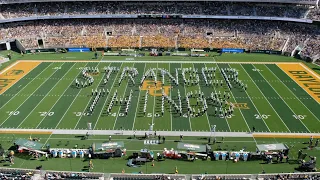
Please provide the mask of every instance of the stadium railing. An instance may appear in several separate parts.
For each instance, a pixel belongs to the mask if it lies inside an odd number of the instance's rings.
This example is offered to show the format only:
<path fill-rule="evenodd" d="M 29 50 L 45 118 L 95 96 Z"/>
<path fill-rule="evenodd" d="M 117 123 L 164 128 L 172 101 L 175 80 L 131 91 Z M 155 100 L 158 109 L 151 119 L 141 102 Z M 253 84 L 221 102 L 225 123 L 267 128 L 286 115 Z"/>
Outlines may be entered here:
<path fill-rule="evenodd" d="M 300 4 L 315 4 L 316 2 L 316 0 L 222 0 L 224 1 L 241 2 L 262 2 L 279 3 L 283 3 Z M 0 0 L 0 4 L 6 4 L 21 3 L 38 2 L 55 2 L 75 1 L 77 0 Z M 153 0 L 142 0 L 147 2 L 149 2 L 147 1 L 154 2 L 154 0 Z M 181 1 L 185 2 L 185 0 L 174 0 L 177 1 Z M 86 0 L 89 1 L 98 1 L 96 0 Z M 129 2 L 135 0 L 126 0 Z M 211 1 L 213 0 L 209 0 L 207 1 Z M 220 0 L 216 0 L 214 1 L 218 1 Z"/>
<path fill-rule="evenodd" d="M 152 174 L 141 174 L 119 173 L 114 173 L 108 174 L 89 172 L 81 172 L 63 171 L 37 170 L 29 169 L 7 168 L 0 168 L 0 177 L 5 176 L 15 178 L 17 179 L 23 176 L 26 179 L 37 179 L 34 177 L 38 177 L 38 179 L 49 179 L 55 177 L 54 174 L 67 179 L 91 179 L 122 180 L 182 180 L 202 180 L 231 179 L 277 179 L 281 178 L 294 180 L 297 179 L 320 179 L 320 172 L 306 172 L 284 173 L 279 173 L 257 174 L 189 174 L 191 175 L 183 174 L 158 174 L 160 173 Z"/>

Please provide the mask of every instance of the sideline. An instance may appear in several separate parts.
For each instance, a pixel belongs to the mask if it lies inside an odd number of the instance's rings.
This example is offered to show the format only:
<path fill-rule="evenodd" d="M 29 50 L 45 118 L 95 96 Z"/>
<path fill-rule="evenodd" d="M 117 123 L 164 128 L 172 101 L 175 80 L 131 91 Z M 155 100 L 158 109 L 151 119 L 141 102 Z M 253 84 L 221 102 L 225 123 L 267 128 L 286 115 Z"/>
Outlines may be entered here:
<path fill-rule="evenodd" d="M 119 130 L 89 130 L 81 129 L 83 130 L 61 129 L 50 129 L 52 130 L 46 129 L 0 129 L 0 134 L 56 134 L 60 134 L 79 135 L 88 133 L 92 135 L 121 135 L 130 136 L 134 134 L 134 133 L 139 136 L 142 136 L 149 132 L 148 130 L 142 131 L 137 131 L 127 130 L 123 131 Z M 252 133 L 248 132 L 216 132 L 215 135 L 217 137 L 249 137 L 260 138 L 258 137 L 267 138 L 309 138 L 312 136 L 315 138 L 320 138 L 320 133 L 276 133 L 256 132 Z M 207 131 L 157 131 L 157 134 L 163 136 L 180 136 L 181 134 L 185 136 L 207 137 L 211 137 L 211 132 Z"/>

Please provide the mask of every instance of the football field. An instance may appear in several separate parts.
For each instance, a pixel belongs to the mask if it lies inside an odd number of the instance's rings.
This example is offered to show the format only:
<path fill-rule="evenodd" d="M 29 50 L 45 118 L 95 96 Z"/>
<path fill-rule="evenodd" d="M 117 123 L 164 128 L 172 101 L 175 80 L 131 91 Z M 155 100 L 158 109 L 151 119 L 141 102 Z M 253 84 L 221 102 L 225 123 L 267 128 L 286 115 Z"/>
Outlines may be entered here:
<path fill-rule="evenodd" d="M 240 62 L 212 62 L 144 61 L 18 61 L 1 72 L 0 107 L 0 128 L 29 129 L 87 129 L 90 122 L 93 129 L 101 130 L 135 130 L 148 131 L 151 125 L 155 131 L 210 131 L 214 124 L 217 132 L 250 132 L 254 127 L 257 132 L 280 132 L 295 133 L 309 132 L 318 133 L 320 128 L 320 78 L 317 74 L 301 63 L 280 62 L 276 63 Z M 230 77 L 230 71 L 237 72 L 240 83 L 226 80 Z M 88 77 L 95 79 L 92 85 L 80 85 L 88 82 Z M 98 92 L 102 92 L 100 96 L 96 99 Z M 207 105 L 207 111 L 201 112 Z M 226 77 L 222 74 L 228 70 Z M 163 93 L 167 96 L 163 101 Z M 184 84 L 184 79 L 190 82 Z M 181 107 L 179 111 L 174 106 Z M 187 109 L 191 107 L 192 113 Z M 75 83 L 79 81 L 79 87 Z M 229 109 L 233 109 L 231 114 Z"/>

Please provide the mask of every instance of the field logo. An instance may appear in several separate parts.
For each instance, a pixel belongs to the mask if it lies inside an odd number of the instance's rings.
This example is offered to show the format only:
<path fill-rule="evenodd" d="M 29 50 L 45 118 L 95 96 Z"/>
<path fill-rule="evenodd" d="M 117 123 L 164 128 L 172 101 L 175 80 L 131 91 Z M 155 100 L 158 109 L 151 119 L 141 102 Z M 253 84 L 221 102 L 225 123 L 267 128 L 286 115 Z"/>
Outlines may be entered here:
<path fill-rule="evenodd" d="M 8 70 L 10 71 L 6 73 L 5 76 L 14 76 L 21 75 L 25 72 L 23 70 L 19 70 L 14 69 L 10 70 Z"/>
<path fill-rule="evenodd" d="M 250 109 L 247 105 L 247 103 L 233 103 L 234 107 L 240 109 Z"/>
<path fill-rule="evenodd" d="M 162 82 L 161 81 L 157 81 L 156 85 L 155 86 L 155 81 L 149 80 L 145 80 L 142 85 L 141 90 L 149 90 L 149 94 L 152 96 L 162 96 L 162 87 L 163 89 L 165 94 L 168 95 L 169 95 L 169 91 L 171 87 L 172 86 L 162 86 Z"/>

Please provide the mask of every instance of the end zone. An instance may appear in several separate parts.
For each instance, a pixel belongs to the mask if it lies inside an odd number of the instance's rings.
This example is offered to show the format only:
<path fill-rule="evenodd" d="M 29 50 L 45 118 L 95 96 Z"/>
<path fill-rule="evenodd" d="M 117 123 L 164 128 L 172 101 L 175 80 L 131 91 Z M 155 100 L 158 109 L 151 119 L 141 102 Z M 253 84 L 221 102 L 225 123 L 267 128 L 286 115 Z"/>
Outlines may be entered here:
<path fill-rule="evenodd" d="M 2 94 L 17 82 L 21 79 L 27 74 L 40 64 L 42 62 L 34 62 L 22 61 L 18 61 L 0 73 L 0 95 Z"/>
<path fill-rule="evenodd" d="M 277 63 L 277 66 L 283 71 L 294 81 L 303 89 L 316 101 L 320 104 L 320 80 L 319 76 L 309 69 L 306 68 L 303 64 L 299 63 L 292 64 L 290 63 L 283 64 Z"/>

